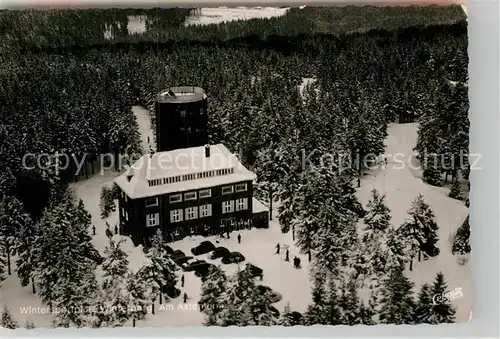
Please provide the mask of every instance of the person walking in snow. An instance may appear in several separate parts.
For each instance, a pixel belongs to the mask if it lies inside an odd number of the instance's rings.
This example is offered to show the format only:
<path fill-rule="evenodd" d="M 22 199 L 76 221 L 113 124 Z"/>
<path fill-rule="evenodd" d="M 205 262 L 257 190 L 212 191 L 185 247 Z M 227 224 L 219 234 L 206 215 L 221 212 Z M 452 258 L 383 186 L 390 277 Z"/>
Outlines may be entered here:
<path fill-rule="evenodd" d="M 184 275 L 182 275 L 181 278 L 181 287 L 184 287 L 185 279 Z"/>
<path fill-rule="evenodd" d="M 238 242 L 238 244 L 241 244 L 241 234 L 238 234 L 237 238 Z"/>
<path fill-rule="evenodd" d="M 187 299 L 188 298 L 186 293 L 184 293 L 183 298 L 183 302 L 186 303 Z"/>
<path fill-rule="evenodd" d="M 287 248 L 286 252 L 285 261 L 289 261 L 289 251 Z"/>
<path fill-rule="evenodd" d="M 280 246 L 279 242 L 276 246 L 276 254 L 279 254 L 280 252 Z"/>
<path fill-rule="evenodd" d="M 227 235 L 227 239 L 230 239 L 230 233 L 228 229 L 226 232 Z"/>
<path fill-rule="evenodd" d="M 94 235 L 96 235 L 96 229 L 95 225 L 92 225 L 93 236 Z"/>
<path fill-rule="evenodd" d="M 357 186 L 359 189 L 360 185 L 360 178 L 358 178 L 357 181 Z"/>
<path fill-rule="evenodd" d="M 117 225 L 115 225 L 114 230 L 115 234 L 118 234 L 118 229 Z"/>
<path fill-rule="evenodd" d="M 107 227 L 105 233 L 108 238 L 111 238 L 113 235 L 110 229 L 108 228 Z"/>

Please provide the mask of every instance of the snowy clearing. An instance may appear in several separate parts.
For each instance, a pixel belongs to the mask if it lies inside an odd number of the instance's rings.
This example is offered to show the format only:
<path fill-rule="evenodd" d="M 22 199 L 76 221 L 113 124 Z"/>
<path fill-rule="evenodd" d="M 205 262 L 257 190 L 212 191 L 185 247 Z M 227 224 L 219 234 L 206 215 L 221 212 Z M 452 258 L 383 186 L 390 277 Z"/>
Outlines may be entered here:
<path fill-rule="evenodd" d="M 255 8 L 242 7 L 232 8 L 222 7 L 216 8 L 201 8 L 194 10 L 185 22 L 185 26 L 196 25 L 206 25 L 241 20 L 247 20 L 259 18 L 267 18 L 283 16 L 288 12 L 289 8 L 265 7 L 253 7 Z"/>

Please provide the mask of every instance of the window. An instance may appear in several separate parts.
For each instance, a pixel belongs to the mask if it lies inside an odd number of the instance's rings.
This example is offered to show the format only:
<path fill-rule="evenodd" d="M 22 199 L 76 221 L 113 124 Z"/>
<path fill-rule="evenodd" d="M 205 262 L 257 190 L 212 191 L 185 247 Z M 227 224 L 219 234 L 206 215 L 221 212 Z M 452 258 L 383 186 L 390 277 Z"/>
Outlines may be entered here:
<path fill-rule="evenodd" d="M 235 187 L 236 192 L 242 192 L 247 190 L 247 184 L 245 183 L 241 183 L 243 184 L 237 184 Z"/>
<path fill-rule="evenodd" d="M 175 195 L 170 195 L 169 200 L 170 203 L 174 203 L 181 202 L 182 200 L 182 195 L 180 194 L 173 194 Z"/>
<path fill-rule="evenodd" d="M 172 223 L 179 222 L 183 220 L 183 210 L 181 209 L 177 209 L 175 210 L 171 210 L 170 213 L 170 222 Z"/>
<path fill-rule="evenodd" d="M 194 200 L 196 200 L 196 192 L 187 192 L 189 193 L 185 193 L 184 196 L 185 201 Z"/>
<path fill-rule="evenodd" d="M 229 194 L 233 193 L 233 186 L 226 186 L 222 187 L 222 192 L 223 196 L 225 194 Z"/>
<path fill-rule="evenodd" d="M 222 212 L 223 214 L 230 213 L 234 211 L 234 200 L 230 200 L 232 201 L 223 201 L 222 204 Z"/>
<path fill-rule="evenodd" d="M 152 198 L 148 198 L 145 200 L 145 204 L 147 208 L 148 207 L 158 206 L 158 198 L 156 197 Z"/>
<path fill-rule="evenodd" d="M 192 220 L 197 218 L 198 216 L 198 209 L 195 205 L 195 207 L 189 207 L 185 209 L 185 220 Z"/>
<path fill-rule="evenodd" d="M 205 109 L 204 108 L 200 108 L 200 113 L 202 116 L 205 112 Z"/>
<path fill-rule="evenodd" d="M 121 208 L 121 215 L 124 216 L 125 216 L 125 208 Z"/>
<path fill-rule="evenodd" d="M 241 198 L 236 200 L 236 211 L 246 210 L 248 207 L 248 199 L 246 198 Z"/>
<path fill-rule="evenodd" d="M 186 116 L 186 111 L 185 110 L 181 110 L 180 112 L 180 116 L 183 118 L 187 117 Z"/>
<path fill-rule="evenodd" d="M 125 220 L 128 221 L 129 219 L 128 212 L 125 212 Z"/>
<path fill-rule="evenodd" d="M 149 214 L 146 216 L 146 220 L 147 226 L 148 227 L 158 226 L 159 224 L 159 213 L 155 213 L 153 214 Z"/>
<path fill-rule="evenodd" d="M 207 190 L 200 190 L 199 192 L 199 196 L 200 200 L 202 198 L 206 198 L 211 197 L 211 190 L 209 189 L 205 189 Z"/>
<path fill-rule="evenodd" d="M 207 217 L 212 215 L 212 205 L 210 204 L 204 204 L 206 205 L 202 205 L 199 207 L 200 211 L 199 213 L 200 217 Z"/>

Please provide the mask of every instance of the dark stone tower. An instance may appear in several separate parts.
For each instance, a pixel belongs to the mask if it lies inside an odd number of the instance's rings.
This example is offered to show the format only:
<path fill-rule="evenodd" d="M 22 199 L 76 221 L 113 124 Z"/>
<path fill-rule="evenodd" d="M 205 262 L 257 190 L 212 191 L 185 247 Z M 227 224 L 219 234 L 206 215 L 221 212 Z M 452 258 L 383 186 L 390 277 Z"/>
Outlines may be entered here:
<path fill-rule="evenodd" d="M 156 140 L 158 152 L 207 145 L 208 141 L 207 97 L 202 89 L 198 87 L 172 87 L 157 95 L 156 102 Z"/>

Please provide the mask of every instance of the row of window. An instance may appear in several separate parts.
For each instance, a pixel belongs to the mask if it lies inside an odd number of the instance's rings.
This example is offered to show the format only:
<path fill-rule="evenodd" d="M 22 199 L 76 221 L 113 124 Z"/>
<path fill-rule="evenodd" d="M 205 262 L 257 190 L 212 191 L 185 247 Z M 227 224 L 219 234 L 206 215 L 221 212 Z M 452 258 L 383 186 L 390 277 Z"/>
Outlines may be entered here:
<path fill-rule="evenodd" d="M 214 170 L 197 173 L 182 175 L 171 177 L 159 179 L 149 180 L 148 183 L 149 186 L 156 186 L 164 184 L 169 184 L 174 183 L 191 180 L 207 178 L 217 176 L 232 174 L 234 173 L 234 168 L 230 168 L 228 169 L 224 169 Z"/>
<path fill-rule="evenodd" d="M 204 189 L 206 190 L 201 190 L 197 192 L 196 191 L 184 193 L 184 201 L 196 200 L 197 198 L 201 199 L 211 197 L 211 189 Z M 222 187 L 222 195 L 230 194 L 236 192 L 242 192 L 247 191 L 248 188 L 246 183 L 240 183 L 240 184 L 225 186 Z M 158 197 L 151 198 L 146 198 L 145 203 L 146 207 L 151 207 L 158 206 L 159 202 Z M 176 203 L 181 202 L 183 197 L 182 193 L 177 194 L 169 195 L 169 203 Z"/>
<path fill-rule="evenodd" d="M 202 218 L 212 216 L 212 204 L 205 204 L 203 205 L 190 207 L 183 209 L 176 209 L 170 211 L 170 222 L 173 223 L 192 220 L 199 218 Z M 239 198 L 241 199 L 226 201 L 222 202 L 222 213 L 224 214 L 231 213 L 235 211 L 240 211 L 248 209 L 248 198 Z M 159 213 L 153 213 L 146 216 L 146 223 L 148 227 L 158 226 L 160 222 L 159 219 Z"/>
<path fill-rule="evenodd" d="M 178 113 L 180 113 L 180 117 L 185 118 L 187 114 L 186 111 L 187 110 L 182 110 Z M 202 116 L 205 112 L 205 109 L 204 108 L 200 108 L 200 110 L 199 111 Z"/>

